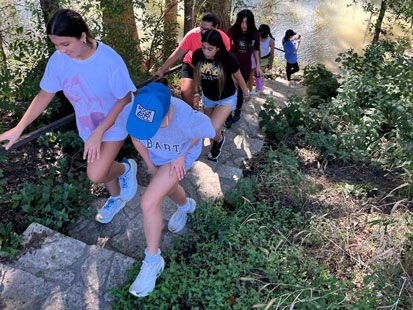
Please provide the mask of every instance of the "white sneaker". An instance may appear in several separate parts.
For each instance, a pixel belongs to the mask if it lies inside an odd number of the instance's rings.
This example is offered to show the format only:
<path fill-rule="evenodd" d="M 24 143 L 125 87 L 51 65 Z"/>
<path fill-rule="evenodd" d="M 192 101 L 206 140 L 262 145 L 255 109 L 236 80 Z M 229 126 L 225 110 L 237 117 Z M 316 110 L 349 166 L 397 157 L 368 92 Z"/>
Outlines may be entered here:
<path fill-rule="evenodd" d="M 95 220 L 97 221 L 104 224 L 109 223 L 118 212 L 126 205 L 125 201 L 118 197 L 117 198 L 109 197 L 109 198 L 105 204 L 97 214 L 96 213 Z"/>
<path fill-rule="evenodd" d="M 137 181 L 136 177 L 137 171 L 137 164 L 135 160 L 131 159 L 127 160 L 125 157 L 122 161 L 129 164 L 130 168 L 127 174 L 119 177 L 120 189 L 120 197 L 127 202 L 131 200 L 135 196 L 137 189 Z"/>
<path fill-rule="evenodd" d="M 178 207 L 178 210 L 173 214 L 168 223 L 168 228 L 171 232 L 176 233 L 180 231 L 184 228 L 187 221 L 188 215 L 188 213 L 192 213 L 195 211 L 196 207 L 196 202 L 192 198 L 188 198 L 188 199 L 190 203 L 190 207 L 188 212 L 182 212 Z"/>
<path fill-rule="evenodd" d="M 148 263 L 143 261 L 139 275 L 137 277 L 130 287 L 129 292 L 133 295 L 137 297 L 144 297 L 154 290 L 157 277 L 161 274 L 164 268 L 165 264 L 164 260 L 161 255 L 158 263 Z"/>

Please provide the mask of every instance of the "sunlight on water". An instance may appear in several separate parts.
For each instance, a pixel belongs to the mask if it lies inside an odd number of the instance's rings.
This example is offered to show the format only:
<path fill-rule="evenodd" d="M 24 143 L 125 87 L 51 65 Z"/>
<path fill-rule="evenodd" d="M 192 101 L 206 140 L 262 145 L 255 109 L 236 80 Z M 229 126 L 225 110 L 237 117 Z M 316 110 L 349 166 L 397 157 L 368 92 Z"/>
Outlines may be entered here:
<path fill-rule="evenodd" d="M 354 6 L 346 7 L 350 0 L 329 0 L 311 1 L 299 0 L 297 1 L 284 1 L 278 4 L 274 10 L 273 20 L 257 12 L 257 25 L 262 21 L 270 24 L 277 47 L 281 47 L 281 41 L 287 29 L 292 29 L 302 35 L 301 45 L 299 51 L 299 64 L 303 66 L 309 64 L 313 64 L 319 62 L 325 63 L 329 69 L 336 69 L 335 59 L 339 53 L 352 47 L 359 52 L 371 41 L 371 38 L 366 32 L 368 24 L 369 15 L 363 12 L 362 8 Z M 280 59 L 283 59 L 283 53 L 278 51 L 277 54 Z"/>

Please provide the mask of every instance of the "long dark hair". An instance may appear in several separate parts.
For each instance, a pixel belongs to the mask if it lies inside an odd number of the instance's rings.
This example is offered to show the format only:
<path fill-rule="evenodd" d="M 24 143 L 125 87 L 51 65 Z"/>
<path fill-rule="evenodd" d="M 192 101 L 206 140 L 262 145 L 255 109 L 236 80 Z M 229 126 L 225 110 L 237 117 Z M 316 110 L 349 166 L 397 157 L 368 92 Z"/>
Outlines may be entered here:
<path fill-rule="evenodd" d="M 267 38 L 268 36 L 272 39 L 275 40 L 271 33 L 270 28 L 267 24 L 261 24 L 259 27 L 258 31 L 260 32 L 261 38 Z"/>
<path fill-rule="evenodd" d="M 221 34 L 217 30 L 211 29 L 202 34 L 201 42 L 205 42 L 209 44 L 218 48 L 218 50 L 214 57 L 214 62 L 218 69 L 218 80 L 219 98 L 224 90 L 225 80 L 225 73 L 223 67 L 223 62 L 225 57 L 228 53 L 223 42 Z M 206 62 L 205 54 L 201 53 L 201 59 L 195 68 L 194 73 L 198 78 L 201 82 L 201 68 Z"/>
<path fill-rule="evenodd" d="M 83 32 L 86 34 L 86 40 L 88 45 L 93 45 L 90 39 L 94 39 L 93 38 L 87 25 L 83 19 L 80 14 L 72 10 L 66 9 L 57 10 L 47 24 L 46 30 L 48 35 L 64 36 L 68 37 L 72 37 L 80 39 Z"/>
<path fill-rule="evenodd" d="M 253 13 L 249 10 L 245 9 L 238 12 L 237 16 L 236 21 L 232 27 L 230 29 L 234 34 L 234 42 L 237 50 L 239 48 L 238 44 L 238 40 L 242 38 L 244 34 L 243 33 L 241 29 L 241 23 L 246 16 L 247 20 L 247 32 L 246 34 L 247 46 L 249 46 L 253 39 L 255 31 L 257 33 L 257 29 L 255 25 L 255 21 Z"/>

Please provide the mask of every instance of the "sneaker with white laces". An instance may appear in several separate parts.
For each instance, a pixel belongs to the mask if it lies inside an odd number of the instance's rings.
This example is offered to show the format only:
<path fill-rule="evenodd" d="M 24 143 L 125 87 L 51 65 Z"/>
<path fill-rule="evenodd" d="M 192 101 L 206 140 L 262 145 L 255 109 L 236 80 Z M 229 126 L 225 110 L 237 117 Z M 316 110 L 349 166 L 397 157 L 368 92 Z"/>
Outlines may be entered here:
<path fill-rule="evenodd" d="M 210 151 L 208 155 L 208 158 L 209 160 L 217 162 L 219 157 L 220 157 L 222 150 L 222 148 L 225 142 L 225 137 L 223 133 L 224 132 L 221 132 L 222 136 L 222 138 L 219 142 L 215 140 L 214 141 Z"/>
<path fill-rule="evenodd" d="M 136 161 L 132 159 L 127 160 L 129 159 L 124 158 L 122 162 L 129 164 L 129 170 L 126 174 L 119 177 L 120 191 L 120 198 L 126 201 L 127 202 L 131 200 L 135 195 L 138 187 L 137 182 L 136 176 L 137 172 L 137 165 Z"/>
<path fill-rule="evenodd" d="M 157 277 L 161 274 L 164 268 L 165 264 L 164 260 L 161 255 L 158 263 L 148 263 L 143 261 L 140 272 L 135 280 L 129 288 L 129 292 L 133 295 L 137 297 L 144 297 L 154 290 Z"/>
<path fill-rule="evenodd" d="M 195 211 L 196 207 L 196 202 L 192 198 L 188 198 L 188 199 L 190 203 L 190 207 L 188 211 L 186 212 L 181 211 L 179 208 L 175 212 L 170 219 L 168 223 L 168 228 L 171 232 L 176 233 L 180 231 L 184 228 L 187 221 L 188 215 L 188 213 L 192 213 L 191 214 Z"/>
<path fill-rule="evenodd" d="M 97 221 L 105 224 L 110 222 L 113 218 L 126 204 L 126 202 L 120 198 L 109 197 L 109 198 L 105 204 L 97 214 L 96 213 L 95 220 Z"/>

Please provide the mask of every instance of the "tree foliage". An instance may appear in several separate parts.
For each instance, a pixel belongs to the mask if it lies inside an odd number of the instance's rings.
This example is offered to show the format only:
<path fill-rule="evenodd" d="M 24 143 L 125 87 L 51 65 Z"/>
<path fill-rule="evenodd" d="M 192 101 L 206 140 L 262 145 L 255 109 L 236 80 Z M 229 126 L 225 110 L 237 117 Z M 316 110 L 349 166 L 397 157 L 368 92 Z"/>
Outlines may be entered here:
<path fill-rule="evenodd" d="M 374 34 L 373 42 L 377 42 L 381 33 L 386 34 L 392 32 L 394 25 L 398 25 L 407 32 L 411 32 L 413 25 L 413 2 L 409 0 L 381 0 L 378 6 L 377 1 L 371 0 L 353 0 L 353 4 L 360 4 L 366 13 L 370 13 L 372 17 L 374 29 L 370 29 Z"/>

